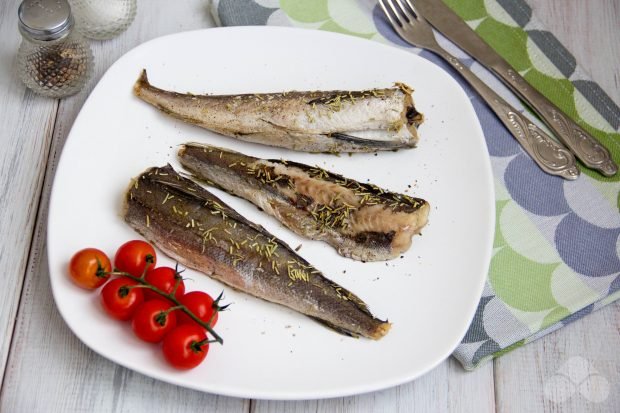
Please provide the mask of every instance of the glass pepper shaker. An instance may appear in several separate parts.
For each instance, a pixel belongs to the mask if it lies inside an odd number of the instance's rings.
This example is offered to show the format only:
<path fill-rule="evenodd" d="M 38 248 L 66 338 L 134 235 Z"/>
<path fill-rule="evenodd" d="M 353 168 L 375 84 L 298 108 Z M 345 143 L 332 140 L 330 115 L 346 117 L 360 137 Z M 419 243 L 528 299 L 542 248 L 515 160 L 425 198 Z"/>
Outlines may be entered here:
<path fill-rule="evenodd" d="M 93 56 L 90 47 L 83 37 L 73 30 L 74 22 L 69 5 L 66 0 L 24 0 L 18 9 L 19 29 L 22 36 L 22 41 L 18 53 L 18 65 L 19 75 L 24 84 L 38 94 L 49 97 L 58 98 L 69 96 L 81 90 L 92 74 L 93 66 Z"/>
<path fill-rule="evenodd" d="M 136 15 L 137 7 L 137 0 L 69 0 L 74 15 L 76 20 L 77 29 L 85 36 L 97 40 L 104 40 L 112 38 L 126 30 L 133 21 Z"/>

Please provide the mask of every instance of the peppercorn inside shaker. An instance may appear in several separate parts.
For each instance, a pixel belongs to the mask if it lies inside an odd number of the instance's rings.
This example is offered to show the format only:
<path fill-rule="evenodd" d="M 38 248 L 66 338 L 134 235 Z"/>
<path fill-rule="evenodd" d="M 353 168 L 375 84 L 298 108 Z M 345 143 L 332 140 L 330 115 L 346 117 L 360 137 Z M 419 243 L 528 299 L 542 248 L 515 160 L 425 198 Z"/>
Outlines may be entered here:
<path fill-rule="evenodd" d="M 22 41 L 18 53 L 18 69 L 20 78 L 26 86 L 38 94 L 49 97 L 58 98 L 69 96 L 79 92 L 92 75 L 93 65 L 93 56 L 89 45 L 81 35 L 73 30 L 74 22 L 70 7 L 66 0 L 24 0 L 18 9 L 19 29 L 22 36 Z"/>

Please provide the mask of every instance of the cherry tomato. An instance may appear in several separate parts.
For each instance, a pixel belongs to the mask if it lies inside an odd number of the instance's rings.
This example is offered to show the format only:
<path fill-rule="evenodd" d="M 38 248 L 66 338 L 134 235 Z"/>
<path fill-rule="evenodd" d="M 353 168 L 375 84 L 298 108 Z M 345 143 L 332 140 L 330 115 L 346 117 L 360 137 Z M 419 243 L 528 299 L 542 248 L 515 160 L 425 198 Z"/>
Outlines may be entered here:
<path fill-rule="evenodd" d="M 218 320 L 217 305 L 209 294 L 201 291 L 193 291 L 184 295 L 179 299 L 180 303 L 184 305 L 195 315 L 201 320 L 207 323 L 211 320 L 211 327 L 214 327 Z M 199 326 L 199 324 L 192 319 L 183 311 L 179 311 L 177 315 L 178 324 L 189 324 Z"/>
<path fill-rule="evenodd" d="M 119 320 L 129 320 L 133 315 L 138 306 L 144 301 L 142 288 L 127 288 L 138 284 L 137 282 L 126 277 L 119 277 L 107 283 L 103 288 L 101 292 L 102 302 L 105 311 L 112 317 Z"/>
<path fill-rule="evenodd" d="M 104 252 L 94 248 L 88 248 L 78 251 L 72 258 L 69 265 L 69 274 L 72 281 L 80 287 L 91 290 L 99 287 L 105 283 L 110 276 L 111 266 L 110 260 Z"/>
<path fill-rule="evenodd" d="M 126 272 L 137 277 L 141 277 L 146 267 L 154 268 L 156 263 L 156 254 L 154 248 L 147 242 L 140 240 L 133 240 L 125 243 L 117 250 L 114 261 L 114 267 L 120 271 Z"/>
<path fill-rule="evenodd" d="M 145 278 L 145 280 L 160 290 L 168 294 L 172 293 L 177 282 L 179 283 L 174 296 L 179 299 L 184 295 L 185 291 L 184 283 L 181 276 L 173 268 L 167 267 L 159 267 L 147 271 Z M 147 288 L 144 293 L 145 295 L 145 299 L 162 299 L 161 295 Z"/>
<path fill-rule="evenodd" d="M 136 310 L 132 320 L 132 328 L 137 337 L 147 342 L 156 343 L 160 342 L 166 334 L 176 327 L 176 318 L 175 311 L 165 312 L 172 307 L 170 303 L 161 299 L 154 299 L 142 303 Z"/>
<path fill-rule="evenodd" d="M 199 344 L 207 339 L 203 328 L 189 324 L 178 326 L 165 336 L 162 347 L 163 353 L 165 358 L 169 364 L 178 369 L 185 370 L 193 368 L 199 365 L 206 357 L 209 347 L 209 343 Z"/>

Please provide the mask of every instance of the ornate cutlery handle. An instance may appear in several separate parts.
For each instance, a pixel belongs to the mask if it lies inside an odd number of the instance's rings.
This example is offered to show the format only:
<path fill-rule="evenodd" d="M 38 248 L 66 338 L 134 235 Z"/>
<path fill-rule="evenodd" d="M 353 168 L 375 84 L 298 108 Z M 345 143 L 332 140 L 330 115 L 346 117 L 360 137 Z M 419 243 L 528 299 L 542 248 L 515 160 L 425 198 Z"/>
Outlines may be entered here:
<path fill-rule="evenodd" d="M 588 167 L 599 171 L 606 176 L 612 176 L 617 173 L 618 167 L 611 158 L 610 152 L 593 137 L 566 115 L 543 95 L 530 85 L 524 78 L 505 62 L 501 61 L 490 68 L 523 100 L 538 114 L 545 123 L 566 146 Z"/>
<path fill-rule="evenodd" d="M 545 172 L 571 180 L 577 179 L 580 172 L 576 165 L 575 158 L 571 152 L 551 138 L 543 131 L 515 109 L 484 83 L 466 67 L 461 64 L 459 60 L 437 45 L 434 51 L 454 67 L 485 101 L 520 144 L 523 148 L 540 167 Z"/>

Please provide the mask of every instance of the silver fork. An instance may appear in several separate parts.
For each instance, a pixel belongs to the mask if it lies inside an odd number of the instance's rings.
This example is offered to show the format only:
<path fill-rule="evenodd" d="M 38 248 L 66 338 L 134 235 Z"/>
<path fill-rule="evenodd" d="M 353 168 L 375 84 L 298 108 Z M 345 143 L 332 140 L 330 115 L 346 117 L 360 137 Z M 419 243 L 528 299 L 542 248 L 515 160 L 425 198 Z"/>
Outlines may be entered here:
<path fill-rule="evenodd" d="M 510 105 L 482 81 L 456 58 L 440 46 L 437 42 L 431 27 L 423 17 L 418 13 L 410 0 L 378 0 L 381 8 L 394 29 L 404 40 L 413 45 L 430 51 L 441 57 L 460 73 L 463 77 L 482 98 L 521 145 L 542 170 L 552 175 L 556 175 L 569 180 L 577 179 L 580 172 L 576 164 L 574 155 Z"/>

